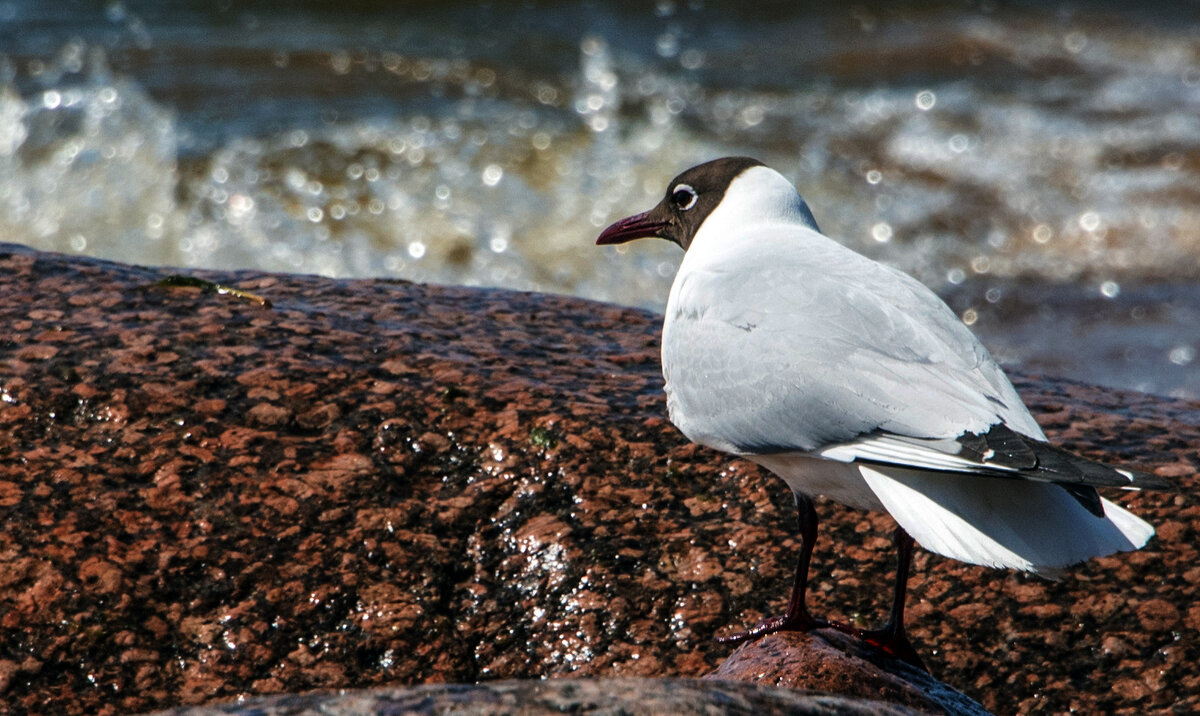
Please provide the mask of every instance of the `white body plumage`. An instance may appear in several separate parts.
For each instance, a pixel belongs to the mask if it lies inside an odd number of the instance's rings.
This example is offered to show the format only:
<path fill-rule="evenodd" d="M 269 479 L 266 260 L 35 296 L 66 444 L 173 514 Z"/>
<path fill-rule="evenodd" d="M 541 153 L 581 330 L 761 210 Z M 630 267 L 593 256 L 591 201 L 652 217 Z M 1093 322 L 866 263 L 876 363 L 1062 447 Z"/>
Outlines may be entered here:
<path fill-rule="evenodd" d="M 887 510 L 925 549 L 966 562 L 1052 574 L 1059 568 L 1093 557 L 1142 547 L 1153 534 L 1153 527 L 1110 501 L 1102 500 L 1103 516 L 1095 515 L 1058 484 L 997 476 L 1004 469 L 958 452 L 956 440 L 965 434 L 982 434 L 998 424 L 1038 441 L 1045 437 L 1005 376 L 983 346 L 939 298 L 915 279 L 845 248 L 819 233 L 804 200 L 783 176 L 763 165 L 740 172 L 692 237 L 669 295 L 663 331 L 662 360 L 671 419 L 690 440 L 753 460 L 784 479 L 794 491 L 827 497 L 857 508 Z"/>

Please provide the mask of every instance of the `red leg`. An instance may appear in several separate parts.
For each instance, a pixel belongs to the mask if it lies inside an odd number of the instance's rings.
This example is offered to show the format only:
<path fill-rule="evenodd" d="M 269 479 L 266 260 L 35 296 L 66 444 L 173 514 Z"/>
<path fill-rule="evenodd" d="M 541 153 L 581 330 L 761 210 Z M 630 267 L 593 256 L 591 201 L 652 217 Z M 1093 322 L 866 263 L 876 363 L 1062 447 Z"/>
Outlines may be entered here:
<path fill-rule="evenodd" d="M 784 615 L 766 619 L 750 629 L 730 636 L 716 638 L 719 643 L 740 643 L 764 635 L 781 631 L 809 631 L 829 625 L 826 621 L 812 617 L 806 608 L 806 595 L 808 572 L 818 528 L 818 518 L 811 498 L 795 492 L 797 509 L 798 529 L 801 539 L 801 546 L 790 600 Z"/>
<path fill-rule="evenodd" d="M 818 519 L 811 498 L 797 493 L 796 498 L 799 532 L 802 540 L 791 597 L 785 614 L 767 619 L 747 631 L 716 639 L 721 643 L 741 643 L 757 637 L 781 631 L 807 631 L 827 627 L 855 636 L 895 658 L 927 671 L 921 659 L 907 638 L 904 627 L 904 611 L 907 583 L 915 540 L 898 525 L 893 535 L 898 555 L 893 601 L 887 623 L 880 629 L 866 630 L 813 617 L 806 608 L 806 595 L 808 572 L 818 527 Z"/>
<path fill-rule="evenodd" d="M 893 657 L 910 664 L 924 671 L 928 670 L 907 638 L 904 627 L 904 614 L 907 580 L 913 552 L 914 540 L 902 527 L 897 526 L 894 535 L 898 556 L 895 586 L 892 605 L 888 620 L 881 629 L 865 630 L 840 624 L 829 624 L 834 628 L 860 638 Z"/>

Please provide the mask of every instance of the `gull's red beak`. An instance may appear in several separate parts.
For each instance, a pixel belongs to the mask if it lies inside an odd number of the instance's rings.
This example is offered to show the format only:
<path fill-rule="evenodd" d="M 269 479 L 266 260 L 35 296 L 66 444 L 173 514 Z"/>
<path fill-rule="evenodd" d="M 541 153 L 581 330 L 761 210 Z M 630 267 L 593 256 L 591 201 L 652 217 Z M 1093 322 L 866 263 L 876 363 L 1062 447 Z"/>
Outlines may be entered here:
<path fill-rule="evenodd" d="M 660 232 L 666 227 L 666 223 L 649 217 L 650 211 L 628 217 L 615 222 L 603 231 L 596 240 L 596 245 L 608 245 L 619 244 L 641 238 L 660 237 Z"/>

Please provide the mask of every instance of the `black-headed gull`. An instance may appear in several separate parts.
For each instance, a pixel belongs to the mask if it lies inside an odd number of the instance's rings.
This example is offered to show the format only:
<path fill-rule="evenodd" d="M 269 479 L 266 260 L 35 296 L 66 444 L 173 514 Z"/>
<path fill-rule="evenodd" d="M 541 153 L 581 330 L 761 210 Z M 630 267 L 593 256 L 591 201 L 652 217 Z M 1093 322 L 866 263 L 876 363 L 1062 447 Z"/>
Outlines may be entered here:
<path fill-rule="evenodd" d="M 662 365 L 671 420 L 691 441 L 752 460 L 782 478 L 795 493 L 803 545 L 787 612 L 728 640 L 737 641 L 770 632 L 832 626 L 860 636 L 896 657 L 921 665 L 903 630 L 904 597 L 913 539 L 930 551 L 969 563 L 1049 574 L 1089 558 L 1142 547 L 1155 532 L 1149 524 L 1097 494 L 1096 487 L 1165 488 L 1168 483 L 1152 475 L 1106 466 L 1051 446 L 996 361 L 956 315 L 929 288 L 902 272 L 869 259 L 822 235 L 805 201 L 785 177 L 752 158 L 732 157 L 701 164 L 675 177 L 658 206 L 610 225 L 596 241 L 603 246 L 652 236 L 674 242 L 686 251 L 669 294 L 662 335 Z M 864 631 L 811 617 L 805 606 L 806 574 L 818 528 L 812 495 L 822 495 L 857 509 L 886 510 L 895 520 L 899 561 L 891 615 L 883 629 Z"/>

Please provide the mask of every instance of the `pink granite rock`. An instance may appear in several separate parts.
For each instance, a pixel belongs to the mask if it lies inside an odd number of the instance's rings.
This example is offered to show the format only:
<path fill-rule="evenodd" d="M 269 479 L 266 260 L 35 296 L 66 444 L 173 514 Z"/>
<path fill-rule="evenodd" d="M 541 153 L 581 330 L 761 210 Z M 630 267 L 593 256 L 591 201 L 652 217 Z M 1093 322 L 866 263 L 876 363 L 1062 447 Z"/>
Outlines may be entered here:
<path fill-rule="evenodd" d="M 651 314 L 562 297 L 373 280 L 351 281 L 246 272 L 196 275 L 265 296 L 273 308 L 237 296 L 159 282 L 171 272 L 0 246 L 0 699 L 16 712 L 54 703 L 63 711 L 118 713 L 314 689 L 570 676 L 701 676 L 731 654 L 711 637 L 746 627 L 784 607 L 794 554 L 790 497 L 783 485 L 751 465 L 688 444 L 665 419 L 657 354 L 658 319 Z M 1200 710 L 1200 593 L 1195 485 L 1200 404 L 1024 377 L 1017 384 L 1051 435 L 1069 448 L 1176 477 L 1181 492 L 1117 497 L 1159 526 L 1160 536 L 1142 552 L 1093 561 L 1061 584 L 958 564 L 918 552 L 910 588 L 909 634 L 934 674 L 999 712 Z M 811 606 L 834 618 L 873 624 L 882 619 L 892 560 L 887 520 L 822 503 L 823 531 L 815 559 Z"/>
<path fill-rule="evenodd" d="M 977 716 L 988 713 L 979 704 L 915 667 L 890 657 L 854 638 L 830 629 L 823 629 L 811 633 L 783 632 L 768 635 L 740 646 L 714 671 L 706 679 L 743 681 L 759 685 L 838 694 L 902 705 L 924 713 L 945 713 Z"/>

